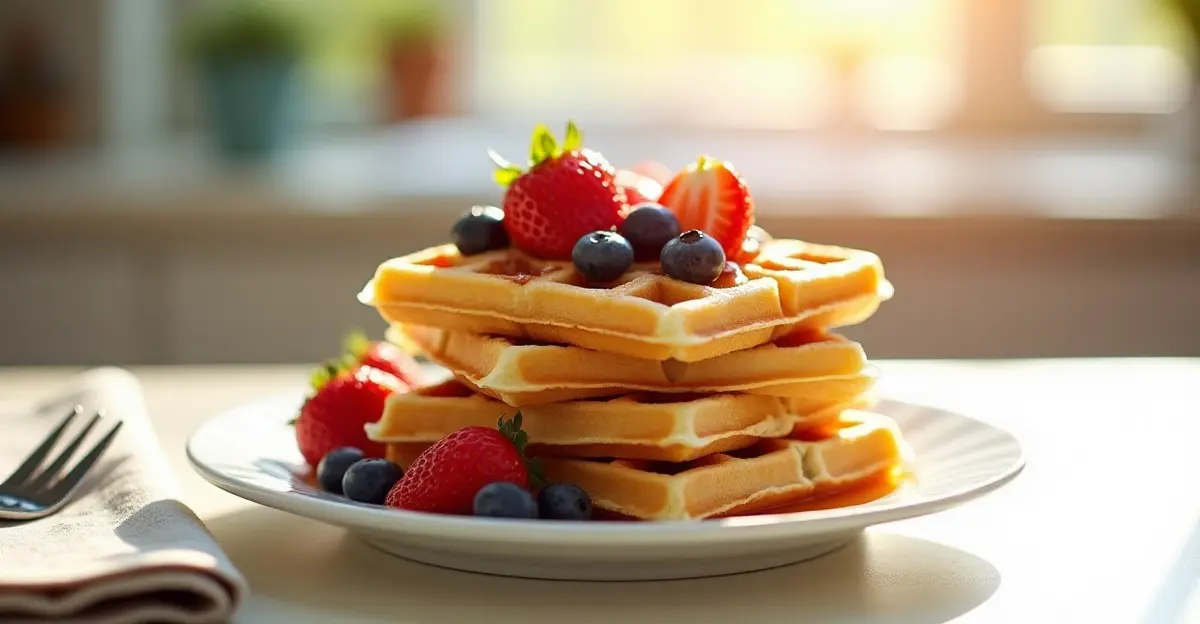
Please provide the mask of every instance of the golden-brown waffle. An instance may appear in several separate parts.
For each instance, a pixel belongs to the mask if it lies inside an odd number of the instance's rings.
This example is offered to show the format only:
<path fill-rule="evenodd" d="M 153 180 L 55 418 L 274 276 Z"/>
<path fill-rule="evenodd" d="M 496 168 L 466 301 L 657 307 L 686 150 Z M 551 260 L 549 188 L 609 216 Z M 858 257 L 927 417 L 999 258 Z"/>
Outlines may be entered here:
<path fill-rule="evenodd" d="M 487 336 L 461 331 L 410 325 L 394 325 L 387 330 L 390 341 L 415 347 L 481 392 L 515 406 L 533 405 L 580 398 L 608 396 L 629 391 L 718 393 L 737 391 L 776 396 L 812 396 L 839 387 L 838 379 L 857 396 L 869 388 L 868 362 L 860 344 L 840 336 L 815 330 L 794 333 L 764 345 L 698 362 L 648 360 L 571 346 L 541 344 L 503 336 Z"/>
<path fill-rule="evenodd" d="M 523 427 L 528 435 L 530 452 L 538 455 L 581 457 L 617 457 L 678 462 L 749 446 L 764 438 L 774 438 L 834 422 L 844 406 L 825 405 L 813 412 L 792 412 L 790 399 L 748 394 L 703 395 L 635 393 L 605 400 L 581 400 L 521 408 Z M 512 417 L 518 409 L 474 392 L 454 379 L 433 386 L 390 396 L 379 422 L 367 425 L 367 436 L 376 441 L 422 448 L 466 426 L 495 427 L 499 419 Z M 860 403 L 852 398 L 851 404 L 857 407 Z"/>
<path fill-rule="evenodd" d="M 540 459 L 549 481 L 575 483 L 588 492 L 597 508 L 619 515 L 644 520 L 692 520 L 754 513 L 835 494 L 890 476 L 901 469 L 904 459 L 902 436 L 893 420 L 875 413 L 847 409 L 835 424 L 802 437 L 765 439 L 737 451 L 710 454 L 691 461 L 677 463 L 630 459 L 605 460 L 544 457 Z M 388 458 L 406 466 L 425 445 L 388 444 Z"/>
<path fill-rule="evenodd" d="M 765 242 L 756 258 L 740 266 L 733 265 L 711 285 L 703 286 L 675 280 L 662 273 L 657 263 L 637 264 L 614 282 L 602 285 L 588 284 L 570 262 L 544 261 L 529 256 L 513 248 L 470 256 L 462 256 L 454 245 L 437 246 L 382 263 L 358 297 L 389 322 L 462 330 L 474 333 L 532 339 L 655 360 L 698 361 L 764 344 L 801 328 L 832 328 L 858 323 L 869 317 L 892 292 L 879 258 L 871 252 L 790 240 Z"/>

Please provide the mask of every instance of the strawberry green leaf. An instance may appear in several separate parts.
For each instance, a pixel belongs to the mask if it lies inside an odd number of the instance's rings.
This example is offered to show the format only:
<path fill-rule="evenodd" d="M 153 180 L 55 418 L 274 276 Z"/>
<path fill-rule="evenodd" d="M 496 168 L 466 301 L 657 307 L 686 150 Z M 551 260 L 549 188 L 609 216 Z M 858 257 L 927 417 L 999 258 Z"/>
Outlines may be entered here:
<path fill-rule="evenodd" d="M 580 131 L 573 121 L 568 121 L 566 132 L 562 145 L 563 152 L 569 152 L 580 149 L 583 145 L 583 139 Z"/>
<path fill-rule="evenodd" d="M 567 152 L 581 149 L 583 142 L 582 133 L 573 121 L 569 121 L 563 143 L 559 144 L 552 133 L 545 124 L 538 124 L 534 129 L 531 139 L 528 167 L 532 168 L 544 162 L 558 157 Z M 508 187 L 525 172 L 522 167 L 507 160 L 490 148 L 487 152 L 489 157 L 496 166 L 493 176 L 494 181 L 501 187 Z"/>
<path fill-rule="evenodd" d="M 319 391 L 332 380 L 353 367 L 356 362 L 348 358 L 343 358 L 339 359 L 331 359 L 324 362 L 313 370 L 310 377 L 310 384 L 313 394 Z"/>
<path fill-rule="evenodd" d="M 560 155 L 561 151 L 558 146 L 556 141 L 552 134 L 546 133 L 542 138 L 542 144 L 541 148 L 545 152 L 546 156 L 545 160 L 554 158 Z"/>
<path fill-rule="evenodd" d="M 545 486 L 547 482 L 540 460 L 536 458 L 527 461 L 527 467 L 530 477 L 530 486 L 532 490 L 537 490 Z"/>
<path fill-rule="evenodd" d="M 498 419 L 497 426 L 500 433 L 510 440 L 523 460 L 530 475 L 532 484 L 536 487 L 540 487 L 545 482 L 540 463 L 536 458 L 532 459 L 528 458 L 525 451 L 528 440 L 528 435 L 522 428 L 523 414 L 519 411 L 510 418 L 506 420 L 503 415 Z"/>
<path fill-rule="evenodd" d="M 362 358 L 371 347 L 371 341 L 363 331 L 359 330 L 355 330 L 347 334 L 343 341 L 343 351 L 356 361 Z"/>
<path fill-rule="evenodd" d="M 493 173 L 493 179 L 500 187 L 508 187 L 520 177 L 523 173 L 518 167 L 514 166 L 513 167 L 504 169 L 496 169 Z"/>
<path fill-rule="evenodd" d="M 493 172 L 493 179 L 500 187 L 509 187 L 516 179 L 522 175 L 523 171 L 520 166 L 510 162 L 505 159 L 493 150 L 489 149 L 488 152 L 489 157 L 498 168 Z"/>
<path fill-rule="evenodd" d="M 529 166 L 533 167 L 555 156 L 557 148 L 557 144 L 555 139 L 548 128 L 543 124 L 538 124 L 535 128 L 531 139 L 530 158 Z"/>
<path fill-rule="evenodd" d="M 314 369 L 310 376 L 310 384 L 313 389 L 318 390 L 328 383 L 337 373 L 337 366 L 330 361 L 328 361 Z"/>

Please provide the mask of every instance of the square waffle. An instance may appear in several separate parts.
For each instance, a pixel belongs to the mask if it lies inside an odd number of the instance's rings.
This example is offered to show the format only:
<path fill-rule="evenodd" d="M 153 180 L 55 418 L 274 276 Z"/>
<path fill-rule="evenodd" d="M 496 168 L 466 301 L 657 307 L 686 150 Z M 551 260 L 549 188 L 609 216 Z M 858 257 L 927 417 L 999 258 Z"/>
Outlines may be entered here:
<path fill-rule="evenodd" d="M 394 325 L 388 329 L 388 340 L 416 348 L 480 391 L 517 407 L 579 398 L 608 396 L 634 390 L 653 392 L 743 392 L 781 396 L 810 396 L 843 387 L 855 397 L 869 389 L 872 379 L 866 372 L 869 364 L 860 344 L 835 334 L 813 330 L 792 333 L 773 342 L 699 362 L 657 361 L 591 350 L 573 346 L 551 345 L 502 336 L 487 336 L 468 332 L 409 325 Z"/>
<path fill-rule="evenodd" d="M 358 297 L 363 303 L 374 306 L 386 321 L 565 344 L 646 359 L 694 362 L 764 344 L 801 328 L 831 328 L 858 323 L 868 318 L 892 292 L 878 257 L 870 252 L 790 240 L 764 242 L 757 256 L 741 266 L 728 262 L 726 272 L 710 285 L 695 285 L 663 275 L 657 263 L 636 264 L 611 284 L 588 284 L 570 262 L 538 260 L 513 248 L 464 257 L 453 244 L 440 245 L 382 263 Z"/>
<path fill-rule="evenodd" d="M 740 450 L 709 454 L 687 462 L 660 462 L 643 459 L 588 459 L 545 457 L 541 459 L 548 480 L 575 483 L 588 492 L 597 508 L 622 516 L 645 520 L 691 520 L 748 514 L 832 495 L 888 477 L 901 469 L 904 459 L 903 443 L 895 422 L 883 415 L 846 409 L 833 424 L 796 437 L 765 439 Z M 403 444 L 388 444 L 388 457 L 405 466 L 421 447 Z"/>
<path fill-rule="evenodd" d="M 842 407 L 826 405 L 810 413 L 793 413 L 788 399 L 761 395 L 739 394 L 702 395 L 635 393 L 604 400 L 581 400 L 520 408 L 531 453 L 541 456 L 618 457 L 675 462 L 687 461 L 710 454 L 749 447 L 763 438 L 775 438 L 835 422 Z M 390 397 L 379 422 L 367 425 L 367 436 L 372 440 L 411 449 L 422 449 L 453 432 L 467 426 L 495 427 L 499 418 L 510 418 L 518 409 L 476 393 L 454 379 L 443 383 Z"/>

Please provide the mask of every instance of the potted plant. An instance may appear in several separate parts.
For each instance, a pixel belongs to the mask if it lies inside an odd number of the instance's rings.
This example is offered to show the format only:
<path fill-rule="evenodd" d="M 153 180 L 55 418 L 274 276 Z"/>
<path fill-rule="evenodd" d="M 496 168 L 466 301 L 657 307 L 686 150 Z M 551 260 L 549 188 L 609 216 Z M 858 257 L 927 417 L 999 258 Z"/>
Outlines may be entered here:
<path fill-rule="evenodd" d="M 237 159 L 270 157 L 285 142 L 295 120 L 296 74 L 306 48 L 305 32 L 297 13 L 282 3 L 269 0 L 234 0 L 215 5 L 195 16 L 186 39 L 191 57 L 198 67 L 203 97 L 218 147 L 226 155 Z"/>
<path fill-rule="evenodd" d="M 445 43 L 448 22 L 443 4 L 432 0 L 404 0 L 395 2 L 381 20 L 380 34 L 384 80 L 384 119 L 389 122 L 397 122 L 444 112 L 441 89 L 446 61 Z"/>

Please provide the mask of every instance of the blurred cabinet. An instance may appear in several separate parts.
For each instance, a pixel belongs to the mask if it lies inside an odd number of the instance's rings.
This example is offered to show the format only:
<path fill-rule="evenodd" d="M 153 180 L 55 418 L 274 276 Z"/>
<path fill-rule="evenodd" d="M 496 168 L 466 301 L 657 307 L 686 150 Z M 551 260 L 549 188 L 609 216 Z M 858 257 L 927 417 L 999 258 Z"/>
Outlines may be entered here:
<path fill-rule="evenodd" d="M 374 311 L 354 298 L 380 261 L 444 239 L 454 212 L 437 211 L 426 214 L 367 213 L 337 217 L 259 215 L 236 223 L 163 222 L 102 232 L 87 225 L 76 228 L 0 229 L 0 365 L 75 364 L 315 362 L 335 354 L 344 331 L 359 327 L 379 337 L 384 326 Z M 1200 221 L 1104 221 L 1032 219 L 765 218 L 763 224 L 778 236 L 799 237 L 873 249 L 881 255 L 898 293 L 871 320 L 844 333 L 863 342 L 872 357 L 1031 357 L 1137 355 L 1200 356 Z"/>
<path fill-rule="evenodd" d="M 384 250 L 365 251 L 349 241 L 331 241 L 325 246 L 298 246 L 283 242 L 268 243 L 248 248 L 226 248 L 192 244 L 172 251 L 167 258 L 162 307 L 167 326 L 162 357 L 170 361 L 189 362 L 224 361 L 242 362 L 311 360 L 336 355 L 342 332 L 353 326 L 379 334 L 382 324 L 374 310 L 358 302 L 355 296 L 384 255 Z"/>
<path fill-rule="evenodd" d="M 143 357 L 159 323 L 154 310 L 145 306 L 147 284 L 135 253 L 102 243 L 90 245 L 63 244 L 48 241 L 43 244 L 19 243 L 0 244 L 0 364 L 54 364 L 69 362 L 137 361 Z"/>

